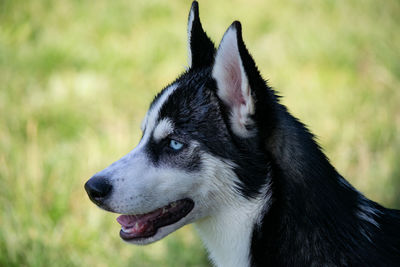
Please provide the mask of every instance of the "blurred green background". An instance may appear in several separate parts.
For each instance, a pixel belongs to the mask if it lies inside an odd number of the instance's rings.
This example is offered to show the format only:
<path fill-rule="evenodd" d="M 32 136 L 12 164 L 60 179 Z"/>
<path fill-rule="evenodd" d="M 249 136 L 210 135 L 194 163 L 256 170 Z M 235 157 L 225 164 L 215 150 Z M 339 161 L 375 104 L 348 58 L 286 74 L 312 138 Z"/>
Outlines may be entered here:
<path fill-rule="evenodd" d="M 139 124 L 154 94 L 183 71 L 186 64 L 186 22 L 191 1 L 156 1 L 100 0 L 94 1 L 0 0 L 0 266 L 209 266 L 204 249 L 192 226 L 185 227 L 162 241 L 146 247 L 129 246 L 120 240 L 116 215 L 101 211 L 89 201 L 83 189 L 84 182 L 92 175 L 131 150 L 138 142 L 140 135 Z M 244 1 L 222 1 L 200 0 L 200 11 L 204 28 L 218 44 L 227 26 L 236 18 L 242 22 L 245 40 L 264 76 L 284 96 L 283 101 L 296 116 L 309 125 L 337 169 L 361 191 L 374 200 L 393 208 L 400 208 L 400 4 L 399 0 L 307 1 L 294 0 Z"/>

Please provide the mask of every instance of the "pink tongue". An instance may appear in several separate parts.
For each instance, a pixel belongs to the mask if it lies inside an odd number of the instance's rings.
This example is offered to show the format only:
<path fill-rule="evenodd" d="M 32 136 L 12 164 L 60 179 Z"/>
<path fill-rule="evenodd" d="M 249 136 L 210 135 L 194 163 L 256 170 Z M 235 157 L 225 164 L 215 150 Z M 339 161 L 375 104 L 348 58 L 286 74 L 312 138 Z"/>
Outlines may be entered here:
<path fill-rule="evenodd" d="M 118 223 L 120 223 L 122 227 L 120 234 L 123 239 L 129 239 L 135 237 L 143 237 L 150 236 L 154 234 L 154 230 L 156 229 L 154 224 L 156 223 L 162 213 L 162 209 L 158 209 L 154 211 L 146 214 L 136 215 L 122 215 L 117 218 Z"/>
<path fill-rule="evenodd" d="M 117 218 L 117 222 L 122 226 L 127 228 L 136 225 L 134 224 L 138 221 L 136 217 L 132 215 L 122 215 Z"/>
<path fill-rule="evenodd" d="M 123 227 L 127 228 L 135 226 L 136 223 L 143 224 L 149 223 L 150 222 L 154 220 L 162 214 L 162 209 L 158 209 L 154 211 L 146 214 L 134 215 L 122 215 L 117 218 L 118 223 L 120 223 Z"/>

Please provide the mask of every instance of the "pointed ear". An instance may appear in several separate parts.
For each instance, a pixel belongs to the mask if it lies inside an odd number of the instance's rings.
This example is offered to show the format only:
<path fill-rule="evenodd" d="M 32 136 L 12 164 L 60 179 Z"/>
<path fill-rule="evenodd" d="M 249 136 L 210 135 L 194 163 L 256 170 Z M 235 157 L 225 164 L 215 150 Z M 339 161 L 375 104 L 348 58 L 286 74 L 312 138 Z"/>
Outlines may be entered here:
<path fill-rule="evenodd" d="M 188 23 L 188 60 L 189 68 L 195 68 L 207 66 L 211 66 L 214 59 L 215 48 L 213 43 L 204 31 L 201 24 L 199 16 L 199 10 L 197 1 L 193 1 L 189 14 Z"/>
<path fill-rule="evenodd" d="M 226 106 L 230 113 L 230 117 L 232 129 L 235 134 L 241 137 L 246 138 L 253 135 L 254 123 L 252 117 L 255 112 L 255 103 L 254 94 L 251 89 L 249 83 L 248 75 L 243 64 L 243 59 L 244 53 L 247 58 L 251 57 L 246 49 L 242 39 L 241 28 L 240 22 L 235 21 L 228 29 L 225 33 L 217 51 L 213 68 L 212 75 L 217 84 L 217 92 L 218 96 Z"/>

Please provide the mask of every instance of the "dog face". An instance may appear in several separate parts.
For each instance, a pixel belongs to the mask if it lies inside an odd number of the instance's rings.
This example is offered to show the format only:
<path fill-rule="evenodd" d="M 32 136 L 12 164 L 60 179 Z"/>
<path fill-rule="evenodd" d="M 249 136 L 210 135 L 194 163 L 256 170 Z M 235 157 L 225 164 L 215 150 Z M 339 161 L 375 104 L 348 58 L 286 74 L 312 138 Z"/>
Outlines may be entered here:
<path fill-rule="evenodd" d="M 143 136 L 138 146 L 125 156 L 94 176 L 85 184 L 85 188 L 93 202 L 103 209 L 122 214 L 117 220 L 122 226 L 120 237 L 129 242 L 139 244 L 147 244 L 160 239 L 184 225 L 217 213 L 225 205 L 234 203 L 239 198 L 247 199 L 256 196 L 261 183 L 265 183 L 265 179 L 259 181 L 254 178 L 267 173 L 266 164 L 256 164 L 265 161 L 264 155 L 255 144 L 259 144 L 256 123 L 255 93 L 251 89 L 248 72 L 259 74 L 242 41 L 240 24 L 236 22 L 229 27 L 217 51 L 211 41 L 203 30 L 200 22 L 197 2 L 193 2 L 189 15 L 188 27 L 189 69 L 170 85 L 163 89 L 153 101 L 142 123 Z M 242 63 L 245 59 L 250 69 Z"/>
<path fill-rule="evenodd" d="M 159 239 L 180 227 L 210 214 L 217 203 L 222 201 L 222 195 L 219 191 L 224 190 L 226 195 L 233 187 L 235 176 L 233 163 L 216 155 L 211 151 L 224 149 L 222 140 L 227 139 L 227 130 L 223 128 L 218 103 L 206 98 L 213 98 L 212 94 L 195 86 L 203 86 L 193 80 L 189 73 L 166 88 L 162 92 L 153 102 L 142 124 L 143 136 L 138 146 L 125 156 L 97 174 L 91 179 L 99 184 L 105 183 L 111 187 L 105 198 L 91 197 L 100 207 L 113 212 L 135 216 L 120 216 L 119 221 L 122 225 L 121 237 L 133 243 L 145 244 Z M 221 129 L 214 129 L 215 121 L 222 126 Z M 184 85 L 183 81 L 192 81 Z"/>

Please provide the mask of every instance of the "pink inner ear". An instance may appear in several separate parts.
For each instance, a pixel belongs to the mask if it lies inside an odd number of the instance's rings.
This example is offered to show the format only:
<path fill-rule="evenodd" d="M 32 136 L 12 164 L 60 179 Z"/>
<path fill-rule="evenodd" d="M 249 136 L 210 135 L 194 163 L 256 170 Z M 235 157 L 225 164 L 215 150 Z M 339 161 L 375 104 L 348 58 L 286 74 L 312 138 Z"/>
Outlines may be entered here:
<path fill-rule="evenodd" d="M 219 88 L 218 95 L 230 108 L 233 113 L 239 114 L 243 106 L 247 106 L 247 102 L 249 98 L 247 90 L 248 84 L 243 68 L 238 47 L 237 33 L 235 27 L 230 27 L 225 34 L 218 49 L 213 70 L 213 76 L 216 80 Z M 246 89 L 245 93 L 242 89 Z"/>
<path fill-rule="evenodd" d="M 241 74 L 240 63 L 238 62 L 235 63 L 231 62 L 234 64 L 230 64 L 228 68 L 229 78 L 230 83 L 229 84 L 231 88 L 228 88 L 231 90 L 231 94 L 229 96 L 229 101 L 231 105 L 236 106 L 245 105 L 246 103 L 241 90 L 242 80 Z"/>

